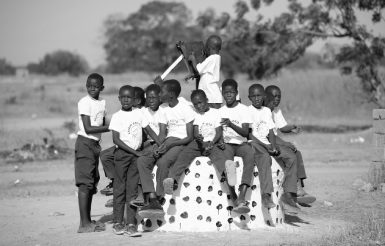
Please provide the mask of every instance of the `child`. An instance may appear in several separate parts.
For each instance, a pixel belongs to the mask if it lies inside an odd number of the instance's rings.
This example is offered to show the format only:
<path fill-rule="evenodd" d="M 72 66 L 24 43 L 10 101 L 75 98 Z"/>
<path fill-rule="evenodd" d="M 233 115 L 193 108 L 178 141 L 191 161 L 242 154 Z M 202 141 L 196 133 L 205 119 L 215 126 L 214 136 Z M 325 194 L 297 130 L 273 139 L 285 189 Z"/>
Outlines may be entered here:
<path fill-rule="evenodd" d="M 110 179 L 110 183 L 106 187 L 99 192 L 102 194 L 108 196 L 113 195 L 113 190 L 114 168 L 114 152 L 116 147 L 114 146 L 109 148 L 101 151 L 100 157 L 105 174 L 108 179 Z M 143 89 L 139 87 L 133 87 L 134 89 L 135 99 L 133 107 L 139 109 L 143 108 L 146 102 Z M 141 193 L 141 187 L 142 186 L 138 185 L 138 197 L 134 200 L 130 202 L 133 205 L 135 205 L 143 203 L 143 199 Z M 105 207 L 113 207 L 113 199 L 111 199 L 106 202 Z"/>
<path fill-rule="evenodd" d="M 280 88 L 274 85 L 271 85 L 265 88 L 268 98 L 267 103 L 272 111 L 273 117 L 275 124 L 274 132 L 277 136 L 278 131 L 285 133 L 299 133 L 301 129 L 297 126 L 288 124 L 283 116 L 281 109 L 277 107 L 280 105 L 281 97 L 281 92 Z M 301 203 L 308 204 L 313 202 L 317 199 L 314 196 L 310 195 L 303 189 L 304 185 L 304 181 L 307 177 L 301 152 L 291 143 L 282 140 L 280 137 L 276 136 L 277 142 L 278 146 L 284 146 L 290 150 L 295 153 L 297 160 L 297 199 L 298 203 L 303 204 Z"/>
<path fill-rule="evenodd" d="M 196 59 L 194 54 L 186 54 L 186 48 L 182 41 L 180 45 L 184 57 L 187 57 L 189 61 L 191 61 L 193 68 L 200 76 L 199 87 L 197 88 L 202 90 L 206 93 L 210 107 L 216 108 L 220 108 L 223 100 L 220 89 L 218 84 L 220 79 L 220 71 L 221 57 L 219 53 L 221 49 L 222 41 L 220 37 L 216 35 L 211 35 L 207 40 L 205 44 L 204 50 L 204 54 L 207 58 L 201 63 L 197 63 Z"/>
<path fill-rule="evenodd" d="M 112 132 L 113 142 L 117 146 L 114 152 L 114 168 L 115 172 L 114 176 L 113 193 L 113 205 L 114 223 L 113 230 L 115 234 L 120 235 L 125 233 L 131 236 L 140 236 L 137 231 L 136 208 L 128 205 L 126 210 L 127 214 L 127 226 L 124 225 L 123 221 L 125 204 L 136 197 L 137 191 L 137 187 L 139 180 L 136 158 L 145 154 L 139 150 L 142 144 L 142 128 L 152 137 L 156 138 L 155 134 L 149 126 L 147 121 L 140 110 L 132 109 L 135 102 L 135 93 L 133 87 L 126 85 L 120 88 L 119 93 L 119 100 L 121 104 L 121 110 L 117 112 L 112 116 L 109 128 Z"/>
<path fill-rule="evenodd" d="M 98 169 L 98 165 L 100 150 L 99 142 L 101 137 L 101 133 L 109 131 L 108 127 L 105 123 L 106 108 L 106 104 L 104 99 L 99 98 L 99 94 L 104 88 L 103 84 L 104 80 L 102 76 L 96 73 L 88 75 L 86 86 L 88 95 L 82 98 L 78 103 L 79 128 L 78 135 L 75 145 L 75 181 L 78 188 L 78 198 L 80 217 L 80 225 L 77 233 L 85 233 L 105 230 L 105 225 L 99 222 L 91 221 L 91 211 L 92 197 L 97 191 L 97 185 L 100 179 Z"/>
<path fill-rule="evenodd" d="M 296 194 L 296 156 L 284 149 L 280 150 L 276 148 L 274 129 L 275 125 L 273 121 L 270 109 L 262 106 L 265 96 L 265 92 L 263 86 L 259 84 L 254 84 L 249 87 L 249 98 L 252 104 L 249 108 L 252 119 L 250 139 L 253 141 L 251 142 L 256 152 L 256 158 L 261 186 L 262 200 L 262 204 L 267 208 L 272 208 L 276 206 L 271 199 L 271 194 L 273 190 L 271 168 L 271 160 L 270 155 L 281 160 L 285 178 L 282 185 L 284 193 L 281 197 L 280 201 L 285 205 L 285 209 L 289 212 L 298 212 L 299 209 L 294 200 L 292 194 Z"/>
<path fill-rule="evenodd" d="M 182 151 L 174 164 L 171 168 L 167 179 L 163 180 L 164 189 L 166 194 L 172 194 L 174 190 L 178 188 L 178 182 L 185 169 L 189 167 L 191 163 L 196 157 L 202 156 L 208 156 L 213 159 L 218 159 L 223 156 L 222 151 L 216 146 L 222 136 L 222 129 L 220 123 L 220 115 L 218 110 L 209 107 L 208 100 L 204 91 L 199 89 L 192 92 L 191 96 L 191 100 L 197 112 L 195 116 L 195 119 L 193 124 L 195 141 L 190 142 Z M 215 164 L 220 174 L 224 173 L 225 166 L 221 167 Z M 221 162 L 224 163 L 225 160 Z"/>
<path fill-rule="evenodd" d="M 223 136 L 225 147 L 223 154 L 226 160 L 232 161 L 235 155 L 242 157 L 243 161 L 243 171 L 241 183 L 239 187 L 239 193 L 238 198 L 235 192 L 234 186 L 230 186 L 230 196 L 236 206 L 232 211 L 239 213 L 248 213 L 250 210 L 245 199 L 246 191 L 251 184 L 254 168 L 254 150 L 247 142 L 247 138 L 249 131 L 249 126 L 251 120 L 248 108 L 244 105 L 235 100 L 238 93 L 238 85 L 236 81 L 232 79 L 226 79 L 222 84 L 222 94 L 226 104 L 220 108 L 221 122 L 223 129 Z M 223 161 L 215 158 L 213 160 L 214 163 Z M 222 163 L 218 165 L 224 166 L 224 164 Z M 230 181 L 229 185 L 233 185 Z"/>
<path fill-rule="evenodd" d="M 159 119 L 160 127 L 160 136 L 166 136 L 166 138 L 154 156 L 143 156 L 138 159 L 138 168 L 145 198 L 149 198 L 149 203 L 142 208 L 139 212 L 139 215 L 144 218 L 159 217 L 164 217 L 164 212 L 158 199 L 164 196 L 163 180 L 167 178 L 170 166 L 175 162 L 178 156 L 185 146 L 193 140 L 193 127 L 192 123 L 194 119 L 194 113 L 191 107 L 178 101 L 178 97 L 181 91 L 180 83 L 176 80 L 167 80 L 163 82 L 160 95 L 162 101 L 168 103 L 167 107 L 163 108 L 163 116 Z M 152 172 L 155 162 L 158 167 L 156 175 L 157 186 L 155 191 L 152 179 Z M 158 154 L 162 156 L 156 161 Z"/>

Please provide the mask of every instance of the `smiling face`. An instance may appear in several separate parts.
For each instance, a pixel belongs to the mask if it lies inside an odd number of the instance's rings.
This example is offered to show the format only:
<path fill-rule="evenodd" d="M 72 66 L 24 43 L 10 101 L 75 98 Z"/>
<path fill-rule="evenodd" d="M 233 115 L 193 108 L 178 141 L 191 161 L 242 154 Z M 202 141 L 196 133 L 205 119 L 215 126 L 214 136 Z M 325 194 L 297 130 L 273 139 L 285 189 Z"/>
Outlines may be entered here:
<path fill-rule="evenodd" d="M 236 96 L 238 93 L 237 89 L 230 85 L 228 85 L 224 87 L 222 91 L 222 94 L 227 106 L 232 106 L 236 101 Z"/>
<path fill-rule="evenodd" d="M 87 92 L 89 95 L 90 96 L 95 99 L 98 99 L 99 97 L 100 92 L 104 89 L 103 82 L 102 84 L 99 80 L 92 78 L 87 80 L 86 85 Z"/>
<path fill-rule="evenodd" d="M 201 94 L 197 94 L 191 99 L 194 107 L 200 114 L 204 114 L 203 113 L 208 111 L 209 107 L 208 103 L 208 99 Z"/>
<path fill-rule="evenodd" d="M 159 107 L 160 103 L 160 98 L 159 93 L 153 90 L 151 90 L 146 93 L 146 102 L 148 107 L 153 111 L 157 111 Z"/>
<path fill-rule="evenodd" d="M 133 89 L 124 89 L 122 90 L 121 90 L 118 97 L 122 107 L 122 110 L 127 111 L 131 110 L 133 106 L 135 103 L 134 93 Z"/>
<path fill-rule="evenodd" d="M 265 98 L 265 93 L 263 89 L 259 88 L 255 88 L 249 91 L 249 96 L 248 96 L 254 107 L 260 109 L 262 106 L 263 102 Z"/>

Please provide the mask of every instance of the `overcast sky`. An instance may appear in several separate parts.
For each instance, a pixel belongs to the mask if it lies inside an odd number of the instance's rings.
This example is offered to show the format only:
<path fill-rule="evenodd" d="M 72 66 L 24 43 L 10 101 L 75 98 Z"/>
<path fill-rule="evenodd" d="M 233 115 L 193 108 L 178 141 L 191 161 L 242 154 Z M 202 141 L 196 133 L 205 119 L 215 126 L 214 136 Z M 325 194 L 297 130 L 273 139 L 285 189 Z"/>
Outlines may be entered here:
<path fill-rule="evenodd" d="M 85 57 L 91 66 L 95 66 L 104 63 L 105 54 L 102 46 L 104 41 L 103 32 L 103 21 L 111 14 L 121 14 L 125 16 L 138 10 L 141 5 L 150 0 L 0 0 L 0 58 L 5 58 L 16 66 L 25 65 L 30 62 L 36 62 L 40 59 L 48 52 L 60 49 L 74 51 Z M 213 8 L 219 13 L 225 11 L 232 13 L 234 4 L 237 0 L 188 0 L 184 3 L 193 11 L 194 18 L 200 12 L 209 7 Z M 271 7 L 260 9 L 264 16 L 271 17 L 283 11 L 286 5 L 283 0 L 276 0 Z M 385 34 L 385 25 L 380 26 L 368 26 Z M 370 16 L 363 15 L 362 20 L 370 25 Z M 313 50 L 319 49 L 320 45 L 316 45 Z"/>

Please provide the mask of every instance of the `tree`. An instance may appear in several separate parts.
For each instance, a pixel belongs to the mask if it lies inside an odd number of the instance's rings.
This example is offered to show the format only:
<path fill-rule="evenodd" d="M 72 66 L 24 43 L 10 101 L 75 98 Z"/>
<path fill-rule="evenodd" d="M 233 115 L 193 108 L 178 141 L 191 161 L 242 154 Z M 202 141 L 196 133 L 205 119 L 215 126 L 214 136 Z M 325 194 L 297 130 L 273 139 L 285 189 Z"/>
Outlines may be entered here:
<path fill-rule="evenodd" d="M 158 71 L 163 69 L 169 65 L 178 54 L 175 51 L 175 43 L 179 40 L 190 40 L 191 37 L 196 40 L 200 40 L 201 34 L 198 28 L 193 26 L 188 25 L 191 21 L 191 13 L 184 3 L 167 2 L 154 1 L 141 6 L 138 12 L 133 13 L 126 18 L 109 17 L 105 22 L 105 35 L 107 39 L 104 46 L 107 56 L 108 70 L 111 72 L 123 72 L 129 70 L 137 70 Z"/>
<path fill-rule="evenodd" d="M 252 9 L 257 12 L 261 6 L 261 0 L 252 0 L 248 3 L 240 0 L 235 4 L 236 16 L 229 19 L 224 26 L 215 25 L 220 18 L 212 17 L 207 19 L 207 15 L 201 15 L 198 19 L 198 23 L 208 32 L 222 33 L 226 41 L 223 49 L 227 58 L 240 64 L 236 68 L 248 73 L 250 78 L 262 78 L 274 75 L 282 68 L 292 63 L 301 57 L 309 46 L 317 39 L 325 39 L 329 37 L 351 39 L 352 43 L 344 46 L 336 55 L 336 60 L 344 74 L 354 71 L 361 80 L 362 85 L 370 100 L 381 107 L 385 107 L 385 91 L 384 82 L 379 75 L 378 67 L 384 60 L 385 39 L 370 32 L 356 19 L 357 11 L 364 11 L 372 13 L 372 22 L 377 23 L 383 21 L 382 11 L 385 7 L 385 0 L 314 0 L 306 6 L 301 1 L 289 0 L 288 10 L 272 20 L 264 20 L 261 15 L 256 15 L 255 20 L 249 21 L 243 17 Z M 270 5 L 274 0 L 263 0 L 263 4 Z"/>
<path fill-rule="evenodd" d="M 33 73 L 51 75 L 56 75 L 64 73 L 68 73 L 70 75 L 77 76 L 81 74 L 86 72 L 89 68 L 87 62 L 84 58 L 77 54 L 71 53 L 73 52 L 59 50 L 45 55 L 41 61 L 37 63 L 31 63 L 27 66 L 29 71 Z"/>
<path fill-rule="evenodd" d="M 0 61 L 0 75 L 14 75 L 16 71 L 15 67 L 13 66 L 9 63 L 3 58 L 1 58 Z"/>

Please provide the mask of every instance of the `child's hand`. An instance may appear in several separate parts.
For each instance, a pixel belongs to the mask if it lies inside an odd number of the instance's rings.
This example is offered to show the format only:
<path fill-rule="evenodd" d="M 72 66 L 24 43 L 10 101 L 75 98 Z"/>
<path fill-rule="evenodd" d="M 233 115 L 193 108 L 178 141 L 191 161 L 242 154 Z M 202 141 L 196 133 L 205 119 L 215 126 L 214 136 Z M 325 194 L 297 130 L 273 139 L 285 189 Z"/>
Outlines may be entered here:
<path fill-rule="evenodd" d="M 185 58 L 186 58 L 186 47 L 183 41 L 178 41 L 176 44 L 177 49 L 182 53 Z"/>
<path fill-rule="evenodd" d="M 220 124 L 223 126 L 231 127 L 232 122 L 228 119 L 230 118 L 222 118 Z"/>
<path fill-rule="evenodd" d="M 223 142 L 219 142 L 217 145 L 219 149 L 224 150 L 225 150 L 225 143 Z"/>
<path fill-rule="evenodd" d="M 202 143 L 204 138 L 203 135 L 199 134 L 195 137 L 195 139 L 198 143 Z"/>
<path fill-rule="evenodd" d="M 301 128 L 299 126 L 295 125 L 293 125 L 293 130 L 292 128 L 291 132 L 297 134 L 301 132 Z"/>
<path fill-rule="evenodd" d="M 194 79 L 195 77 L 195 75 L 194 74 L 190 74 L 186 76 L 185 75 L 184 79 L 186 82 L 191 79 Z"/>
<path fill-rule="evenodd" d="M 164 81 L 162 79 L 159 75 L 157 76 L 156 77 L 153 81 L 154 83 L 158 85 L 162 83 Z"/>

